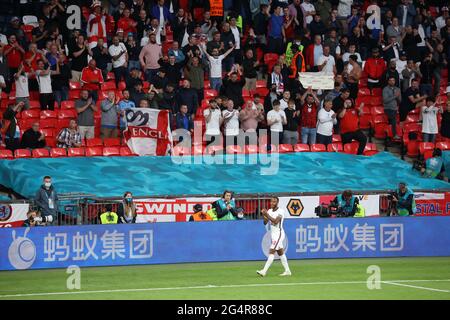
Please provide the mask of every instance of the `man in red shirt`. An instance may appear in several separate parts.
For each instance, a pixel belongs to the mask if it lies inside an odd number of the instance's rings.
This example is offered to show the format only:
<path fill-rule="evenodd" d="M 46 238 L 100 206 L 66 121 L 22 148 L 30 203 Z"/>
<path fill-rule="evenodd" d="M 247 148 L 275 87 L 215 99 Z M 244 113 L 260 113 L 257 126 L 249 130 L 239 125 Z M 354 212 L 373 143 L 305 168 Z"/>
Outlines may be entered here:
<path fill-rule="evenodd" d="M 354 107 L 353 103 L 351 99 L 346 99 L 344 103 L 344 107 L 338 115 L 340 119 L 340 127 L 342 142 L 344 144 L 350 143 L 354 140 L 358 141 L 359 145 L 358 150 L 358 155 L 362 155 L 364 151 L 367 142 L 367 138 L 364 133 L 360 130 L 359 125 L 359 116 L 358 112 Z"/>
<path fill-rule="evenodd" d="M 387 68 L 386 63 L 384 59 L 380 57 L 379 50 L 378 48 L 372 48 L 372 57 L 368 58 L 364 66 L 364 70 L 368 77 L 368 89 L 378 88 L 382 86 L 382 82 L 381 80 L 383 75 Z"/>
<path fill-rule="evenodd" d="M 16 37 L 13 33 L 9 38 L 9 44 L 4 47 L 4 54 L 7 58 L 10 74 L 14 74 L 18 72 L 17 71 L 23 59 L 23 55 L 25 54 L 25 51 L 22 47 L 17 41 Z"/>
<path fill-rule="evenodd" d="M 136 30 L 137 22 L 130 17 L 131 13 L 129 8 L 125 8 L 123 12 L 123 15 L 119 20 L 117 24 L 118 29 L 122 29 L 123 30 L 125 35 L 128 35 L 129 32 L 136 34 L 137 30 L 137 28 Z"/>
<path fill-rule="evenodd" d="M 93 59 L 91 59 L 87 67 L 83 68 L 81 78 L 82 88 L 91 92 L 94 102 L 98 100 L 98 96 L 97 92 L 100 88 L 100 86 L 104 81 L 101 70 L 96 67 L 96 61 Z"/>
<path fill-rule="evenodd" d="M 317 106 L 320 102 L 317 96 L 310 86 L 305 92 L 300 99 L 300 101 L 303 105 L 301 109 L 301 119 L 300 123 L 301 127 L 301 136 L 302 144 L 307 144 L 309 139 L 309 144 L 316 144 L 317 122 L 317 118 L 318 110 Z"/>

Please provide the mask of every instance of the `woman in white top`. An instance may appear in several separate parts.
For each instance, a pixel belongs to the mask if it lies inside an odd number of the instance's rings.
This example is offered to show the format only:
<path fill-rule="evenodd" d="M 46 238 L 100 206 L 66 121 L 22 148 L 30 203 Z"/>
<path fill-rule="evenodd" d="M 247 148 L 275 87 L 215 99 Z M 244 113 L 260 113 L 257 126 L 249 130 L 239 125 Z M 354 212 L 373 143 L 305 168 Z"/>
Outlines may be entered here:
<path fill-rule="evenodd" d="M 434 98 L 430 97 L 427 97 L 426 102 L 424 99 L 421 103 L 422 123 L 423 142 L 432 142 L 434 143 L 436 135 L 438 132 L 437 113 L 443 113 L 442 106 L 436 106 L 441 102 L 439 97 L 435 104 Z"/>
<path fill-rule="evenodd" d="M 237 145 L 237 140 L 239 133 L 239 111 L 234 108 L 234 102 L 230 98 L 227 102 L 227 109 L 222 111 L 222 115 L 224 123 L 224 127 L 225 141 L 226 145 Z"/>
<path fill-rule="evenodd" d="M 323 106 L 318 113 L 317 133 L 316 140 L 317 143 L 327 145 L 332 143 L 333 125 L 337 124 L 336 115 L 332 108 L 332 100 L 325 100 Z"/>
<path fill-rule="evenodd" d="M 35 73 L 39 86 L 39 90 L 40 94 L 39 98 L 41 110 L 54 110 L 55 97 L 52 90 L 51 79 L 51 75 L 56 75 L 60 73 L 59 67 L 59 63 L 56 64 L 56 71 L 51 71 L 49 64 L 46 70 L 45 68 L 45 64 L 43 60 L 39 60 L 37 63 L 38 71 L 37 69 Z"/>

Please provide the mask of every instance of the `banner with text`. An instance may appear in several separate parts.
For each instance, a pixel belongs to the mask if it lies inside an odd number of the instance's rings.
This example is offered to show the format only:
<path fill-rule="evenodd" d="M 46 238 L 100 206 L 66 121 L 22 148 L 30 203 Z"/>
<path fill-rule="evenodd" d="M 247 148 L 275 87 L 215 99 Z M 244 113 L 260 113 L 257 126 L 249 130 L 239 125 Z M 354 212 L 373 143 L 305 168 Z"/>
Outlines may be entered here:
<path fill-rule="evenodd" d="M 223 0 L 209 0 L 210 2 L 210 16 L 217 17 L 223 17 L 224 13 L 223 2 Z"/>
<path fill-rule="evenodd" d="M 64 268 L 70 265 L 77 265 L 81 267 L 92 266 L 179 263 L 258 260 L 264 260 L 270 241 L 264 241 L 268 235 L 268 225 L 264 226 L 261 220 L 244 220 L 242 221 L 196 222 L 145 224 L 96 225 L 82 226 L 19 228 L 0 228 L 0 270 L 55 268 Z M 291 259 L 387 257 L 403 256 L 450 256 L 450 217 L 390 217 L 388 218 L 354 218 L 286 220 L 284 226 L 287 242 L 287 256 Z M 226 241 L 205 241 L 205 239 L 226 239 Z"/>
<path fill-rule="evenodd" d="M 128 147 L 136 154 L 142 156 L 146 155 L 155 156 L 155 155 L 160 156 L 168 155 L 170 150 L 172 149 L 172 136 L 170 128 L 169 114 L 169 110 L 163 110 L 144 108 L 132 108 L 125 111 L 126 127 L 124 134 Z"/>
<path fill-rule="evenodd" d="M 0 203 L 0 227 L 22 227 L 23 223 L 27 218 L 27 213 L 29 209 L 29 204 L 4 204 Z"/>
<path fill-rule="evenodd" d="M 329 75 L 318 72 L 299 72 L 299 80 L 304 88 L 312 87 L 313 90 L 319 90 L 317 89 L 328 90 L 333 90 L 334 88 L 334 77 L 333 75 Z"/>

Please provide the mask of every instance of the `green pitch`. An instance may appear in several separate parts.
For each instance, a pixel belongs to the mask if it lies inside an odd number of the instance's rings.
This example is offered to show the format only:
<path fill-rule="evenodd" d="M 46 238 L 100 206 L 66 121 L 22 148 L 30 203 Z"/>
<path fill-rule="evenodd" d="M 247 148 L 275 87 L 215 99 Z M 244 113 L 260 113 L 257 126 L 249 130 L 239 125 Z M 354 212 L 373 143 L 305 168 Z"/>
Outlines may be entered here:
<path fill-rule="evenodd" d="M 260 278 L 255 271 L 262 268 L 264 262 L 201 263 L 195 264 L 159 265 L 81 268 L 81 290 L 68 290 L 66 286 L 67 275 L 65 269 L 0 272 L 0 299 L 166 299 L 450 299 L 450 257 L 434 258 L 337 259 L 317 260 L 293 260 L 289 261 L 293 275 L 289 277 L 278 277 L 282 270 L 281 263 L 276 259 L 266 278 Z M 366 282 L 369 276 L 366 269 L 371 265 L 379 266 L 381 270 L 381 289 L 369 290 Z"/>

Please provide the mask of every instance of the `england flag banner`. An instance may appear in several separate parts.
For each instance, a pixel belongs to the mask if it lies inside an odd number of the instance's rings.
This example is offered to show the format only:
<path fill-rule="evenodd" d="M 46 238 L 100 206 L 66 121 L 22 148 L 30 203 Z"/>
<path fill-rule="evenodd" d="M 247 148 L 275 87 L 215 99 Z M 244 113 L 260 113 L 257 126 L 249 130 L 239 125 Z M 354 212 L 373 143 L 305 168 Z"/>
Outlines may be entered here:
<path fill-rule="evenodd" d="M 334 76 L 321 73 L 322 72 L 299 72 L 299 80 L 304 88 L 306 88 L 310 87 L 314 90 L 322 89 L 323 90 L 330 90 L 334 89 Z"/>
<path fill-rule="evenodd" d="M 169 154 L 173 145 L 172 134 L 170 129 L 169 112 L 168 110 L 162 110 L 146 108 L 132 108 L 125 111 L 126 131 L 125 129 L 124 136 L 128 146 L 132 152 L 141 156 L 147 155 L 154 156 L 163 156 Z"/>

